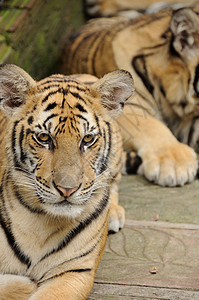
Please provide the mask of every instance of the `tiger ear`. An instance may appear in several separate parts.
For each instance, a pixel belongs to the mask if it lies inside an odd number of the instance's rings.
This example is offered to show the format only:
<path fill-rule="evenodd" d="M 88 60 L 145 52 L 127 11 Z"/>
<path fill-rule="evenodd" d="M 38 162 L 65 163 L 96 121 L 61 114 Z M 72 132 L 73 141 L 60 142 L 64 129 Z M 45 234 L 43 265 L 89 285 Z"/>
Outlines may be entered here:
<path fill-rule="evenodd" d="M 5 65 L 0 65 L 0 107 L 4 113 L 8 116 L 11 116 L 19 107 L 25 103 L 29 89 L 29 88 L 35 84 L 35 82 L 24 70 L 17 66 L 12 64 L 3 64 Z"/>
<path fill-rule="evenodd" d="M 117 70 L 107 74 L 93 84 L 92 87 L 96 89 L 98 92 L 100 96 L 102 105 L 108 110 L 110 115 L 113 117 L 117 117 L 122 111 L 125 101 L 131 96 L 134 91 L 134 84 L 133 79 L 131 75 L 128 71 L 122 70 Z"/>
<path fill-rule="evenodd" d="M 198 17 L 196 14 L 191 8 L 183 8 L 174 12 L 171 22 L 171 23 L 170 27 L 173 34 L 174 39 L 173 44 L 174 49 L 182 56 L 192 59 L 193 55 L 194 56 L 196 49 L 198 53 L 198 45 L 196 42 L 196 36 L 198 36 L 199 32 L 198 33 L 199 23 Z"/>

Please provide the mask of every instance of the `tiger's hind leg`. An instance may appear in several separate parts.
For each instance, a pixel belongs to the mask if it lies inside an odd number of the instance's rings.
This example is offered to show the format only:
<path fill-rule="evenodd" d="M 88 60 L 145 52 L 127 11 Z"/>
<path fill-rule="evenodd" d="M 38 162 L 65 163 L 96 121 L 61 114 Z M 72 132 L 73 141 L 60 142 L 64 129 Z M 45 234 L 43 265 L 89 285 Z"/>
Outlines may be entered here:
<path fill-rule="evenodd" d="M 121 177 L 121 175 L 119 174 L 112 184 L 110 194 L 110 203 L 109 222 L 108 229 L 109 233 L 113 233 L 117 232 L 122 228 L 123 228 L 125 220 L 125 211 L 123 207 L 119 205 L 118 204 L 118 183 Z"/>
<path fill-rule="evenodd" d="M 0 299 L 3 300 L 27 300 L 33 293 L 36 289 L 36 285 L 27 277 L 9 274 L 4 274 L 6 275 L 1 274 L 0 277 Z"/>

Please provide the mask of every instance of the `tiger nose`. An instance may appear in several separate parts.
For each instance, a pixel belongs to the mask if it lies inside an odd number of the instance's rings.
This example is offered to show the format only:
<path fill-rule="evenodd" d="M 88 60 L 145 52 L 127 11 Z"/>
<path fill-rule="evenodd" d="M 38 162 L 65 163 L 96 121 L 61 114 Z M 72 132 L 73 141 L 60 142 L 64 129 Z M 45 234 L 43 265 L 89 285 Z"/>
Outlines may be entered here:
<path fill-rule="evenodd" d="M 71 188 L 72 187 L 68 188 L 57 185 L 56 187 L 65 197 L 69 197 L 71 195 L 76 191 L 78 190 L 79 186 Z"/>

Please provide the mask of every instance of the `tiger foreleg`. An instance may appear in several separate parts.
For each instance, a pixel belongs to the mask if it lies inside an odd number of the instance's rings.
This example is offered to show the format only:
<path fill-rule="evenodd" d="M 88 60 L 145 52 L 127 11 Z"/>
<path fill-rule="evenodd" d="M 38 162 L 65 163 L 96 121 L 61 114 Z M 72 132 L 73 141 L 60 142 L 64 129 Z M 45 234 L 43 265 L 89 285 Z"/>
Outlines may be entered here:
<path fill-rule="evenodd" d="M 36 285 L 27 277 L 15 275 L 7 274 L 3 275 L 0 275 L 0 299 L 3 300 L 25 300 L 29 299 L 29 298 L 35 290 L 36 289 Z"/>
<path fill-rule="evenodd" d="M 195 178 L 198 166 L 196 155 L 193 149 L 189 147 L 189 146 L 179 142 L 169 129 L 163 123 L 151 116 L 146 114 L 140 109 L 126 107 L 122 116 L 118 120 L 122 133 L 124 144 L 124 149 L 127 151 L 135 150 L 140 158 L 142 163 L 138 168 L 138 173 L 145 176 L 150 181 L 163 186 L 183 186 L 184 184 L 192 182 Z"/>
<path fill-rule="evenodd" d="M 122 228 L 123 228 L 125 220 L 125 211 L 123 207 L 119 205 L 118 204 L 118 182 L 121 176 L 120 174 L 112 184 L 110 194 L 110 206 L 109 219 L 109 223 L 108 227 L 109 233 L 116 232 L 117 232 Z"/>
<path fill-rule="evenodd" d="M 87 299 L 88 295 L 89 294 L 93 284 L 95 272 L 93 270 L 89 271 L 79 269 L 73 272 L 69 272 L 62 275 L 58 275 L 58 276 L 51 279 L 42 284 L 38 289 L 29 299 L 30 300 L 66 300 L 83 300 Z"/>

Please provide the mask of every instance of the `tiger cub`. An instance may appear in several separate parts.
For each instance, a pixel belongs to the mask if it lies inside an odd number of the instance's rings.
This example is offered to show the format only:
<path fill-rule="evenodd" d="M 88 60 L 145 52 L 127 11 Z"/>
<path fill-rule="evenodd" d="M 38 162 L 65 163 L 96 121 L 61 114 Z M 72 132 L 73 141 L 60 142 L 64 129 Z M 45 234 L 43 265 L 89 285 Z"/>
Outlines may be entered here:
<path fill-rule="evenodd" d="M 22 69 L 14 65 L 0 65 L 0 105 L 1 109 L 0 122 L 1 137 L 0 142 L 0 175 L 1 179 L 0 200 L 0 300 L 53 300 L 60 299 L 74 300 L 86 299 L 92 287 L 96 270 L 104 250 L 107 234 L 109 217 L 109 229 L 116 232 L 124 225 L 124 209 L 117 204 L 118 193 L 117 182 L 120 176 L 122 146 L 121 139 L 117 124 L 114 119 L 122 110 L 124 103 L 134 91 L 132 77 L 128 72 L 120 70 L 108 74 L 94 83 L 91 88 L 88 84 L 91 76 L 74 76 L 53 75 L 40 81 L 36 82 Z"/>
<path fill-rule="evenodd" d="M 127 69 L 134 77 L 136 92 L 125 105 L 123 113 L 117 120 L 123 137 L 124 149 L 128 151 L 135 150 L 142 160 L 142 164 L 138 171 L 151 181 L 163 186 L 181 186 L 194 180 L 197 169 L 197 163 L 196 156 L 193 150 L 199 151 L 199 16 L 189 8 L 185 8 L 175 11 L 169 10 L 149 15 L 145 15 L 133 20 L 125 17 L 101 18 L 90 21 L 75 35 L 71 38 L 63 53 L 62 73 L 89 73 L 100 77 L 104 74 L 119 68 Z"/>
<path fill-rule="evenodd" d="M 153 13 L 163 9 L 168 8 L 178 9 L 184 7 L 195 7 L 199 8 L 198 0 L 163 0 L 165 1 L 157 0 L 144 0 L 140 1 L 134 0 L 96 0 L 84 0 L 86 14 L 90 17 L 109 16 L 113 16 L 120 15 L 125 16 L 136 17 L 143 13 Z"/>

